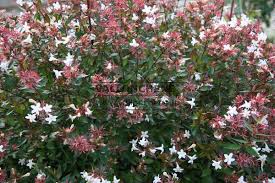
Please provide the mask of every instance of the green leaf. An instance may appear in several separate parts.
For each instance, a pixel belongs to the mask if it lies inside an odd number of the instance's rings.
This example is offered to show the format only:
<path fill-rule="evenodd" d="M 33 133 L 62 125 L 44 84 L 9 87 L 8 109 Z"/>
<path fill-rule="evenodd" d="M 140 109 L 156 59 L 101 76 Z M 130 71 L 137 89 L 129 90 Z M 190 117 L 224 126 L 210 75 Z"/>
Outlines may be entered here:
<path fill-rule="evenodd" d="M 245 144 L 248 143 L 246 140 L 241 139 L 231 138 L 233 140 L 237 141 L 237 142 Z"/>
<path fill-rule="evenodd" d="M 17 86 L 18 80 L 16 77 L 11 76 L 7 75 L 5 78 L 4 87 L 5 89 L 10 91 L 11 90 L 15 88 Z"/>
<path fill-rule="evenodd" d="M 223 147 L 227 149 L 234 150 L 238 150 L 242 147 L 238 144 L 228 143 L 224 144 L 222 144 L 222 148 Z"/>
<path fill-rule="evenodd" d="M 203 169 L 201 177 L 206 177 L 210 175 L 211 175 L 211 169 L 207 168 L 205 169 Z"/>
<path fill-rule="evenodd" d="M 258 156 L 258 153 L 251 147 L 246 147 L 246 152 L 250 154 L 250 155 L 257 156 Z"/>
<path fill-rule="evenodd" d="M 243 0 L 237 0 L 237 5 L 236 12 L 239 16 L 240 15 L 243 13 L 243 9 L 242 4 L 243 6 Z"/>

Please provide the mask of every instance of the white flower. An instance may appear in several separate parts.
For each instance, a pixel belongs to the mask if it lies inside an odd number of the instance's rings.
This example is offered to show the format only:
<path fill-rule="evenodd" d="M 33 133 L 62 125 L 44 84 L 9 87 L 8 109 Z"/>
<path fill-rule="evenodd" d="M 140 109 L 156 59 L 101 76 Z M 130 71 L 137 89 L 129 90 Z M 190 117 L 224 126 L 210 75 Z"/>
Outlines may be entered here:
<path fill-rule="evenodd" d="M 259 156 L 258 160 L 261 161 L 261 169 L 263 172 L 263 167 L 266 161 L 267 157 L 267 155 L 263 154 L 264 155 L 259 155 Z"/>
<path fill-rule="evenodd" d="M 169 97 L 167 96 L 162 96 L 161 99 L 161 103 L 160 101 L 161 104 L 165 103 L 165 105 L 168 101 L 169 103 Z"/>
<path fill-rule="evenodd" d="M 230 22 L 228 22 L 228 23 L 231 28 L 235 28 L 237 25 L 237 21 L 238 21 L 236 17 L 234 15 L 233 19 L 232 17 Z"/>
<path fill-rule="evenodd" d="M 191 106 L 191 110 L 195 105 L 195 98 L 191 98 L 191 101 L 186 101 L 186 103 L 187 103 Z"/>
<path fill-rule="evenodd" d="M 218 161 L 212 160 L 212 166 L 215 167 L 215 170 L 222 169 L 221 165 L 221 161 Z"/>
<path fill-rule="evenodd" d="M 29 172 L 21 176 L 21 178 L 24 177 L 29 177 L 31 174 Z"/>
<path fill-rule="evenodd" d="M 267 60 L 265 59 L 259 59 L 259 63 L 257 65 L 260 67 L 268 67 Z"/>
<path fill-rule="evenodd" d="M 71 121 L 75 121 L 73 120 L 75 119 L 79 116 L 73 115 L 69 115 L 69 119 L 71 119 Z"/>
<path fill-rule="evenodd" d="M 21 42 L 24 44 L 32 44 L 32 39 L 30 34 L 29 34 L 26 39 Z"/>
<path fill-rule="evenodd" d="M 49 61 L 52 62 L 53 61 L 57 61 L 59 59 L 56 59 L 54 55 L 51 53 L 50 54 Z"/>
<path fill-rule="evenodd" d="M 41 141 L 44 142 L 47 138 L 49 136 L 45 135 L 41 135 L 40 138 L 41 136 Z"/>
<path fill-rule="evenodd" d="M 183 172 L 183 170 L 178 164 L 177 162 L 176 164 L 176 168 L 173 169 L 174 172 L 179 173 Z"/>
<path fill-rule="evenodd" d="M 194 160 L 198 159 L 197 158 L 197 156 L 195 155 L 191 156 L 188 156 L 189 160 L 188 161 L 189 164 L 193 164 Z"/>
<path fill-rule="evenodd" d="M 193 144 L 188 147 L 188 151 L 190 149 L 194 149 L 192 150 L 196 151 L 195 146 L 196 148 L 196 144 L 193 143 Z"/>
<path fill-rule="evenodd" d="M 53 71 L 55 75 L 56 79 L 57 79 L 62 76 L 63 71 L 59 71 L 54 69 Z"/>
<path fill-rule="evenodd" d="M 143 9 L 142 8 L 142 12 L 146 14 L 147 15 L 151 15 L 157 12 L 158 10 L 155 5 L 153 7 L 145 5 Z"/>
<path fill-rule="evenodd" d="M 269 147 L 265 142 L 265 146 L 266 147 L 262 148 L 262 152 L 266 152 L 269 153 L 273 151 L 273 150 L 269 148 Z"/>
<path fill-rule="evenodd" d="M 183 58 L 179 60 L 181 66 L 185 64 L 187 60 L 190 60 L 190 58 Z"/>
<path fill-rule="evenodd" d="M 244 177 L 242 175 L 238 180 L 238 182 L 236 183 L 246 183 L 248 182 L 244 181 Z"/>
<path fill-rule="evenodd" d="M 262 32 L 258 34 L 258 41 L 261 41 L 266 42 L 267 36 L 264 32 Z"/>
<path fill-rule="evenodd" d="M 41 110 L 42 112 L 43 108 L 42 108 L 40 103 L 35 103 L 35 105 L 31 105 L 32 110 L 31 113 L 33 114 L 37 114 L 38 115 Z"/>
<path fill-rule="evenodd" d="M 21 6 L 25 5 L 24 4 L 23 0 L 16 0 L 16 3 Z"/>
<path fill-rule="evenodd" d="M 149 137 L 148 132 L 149 131 L 142 131 L 141 134 L 141 138 L 148 138 Z"/>
<path fill-rule="evenodd" d="M 29 33 L 30 31 L 30 27 L 26 21 L 22 26 L 22 28 L 20 30 L 21 33 L 25 33 L 23 32 Z"/>
<path fill-rule="evenodd" d="M 91 33 L 89 37 L 91 41 L 94 41 L 96 39 L 96 35 Z"/>
<path fill-rule="evenodd" d="M 33 159 L 28 160 L 28 163 L 25 165 L 28 167 L 30 168 L 28 169 L 32 169 L 32 168 L 35 164 L 33 161 Z"/>
<path fill-rule="evenodd" d="M 233 158 L 233 153 L 228 154 L 230 155 L 226 154 L 224 154 L 224 158 L 225 156 L 224 162 L 228 164 L 226 165 L 232 165 L 230 164 L 236 160 Z"/>
<path fill-rule="evenodd" d="M 184 137 L 188 139 L 189 139 L 191 135 L 190 136 L 190 131 L 189 130 L 185 130 Z"/>
<path fill-rule="evenodd" d="M 138 47 L 139 46 L 139 42 L 138 44 L 134 38 L 131 43 L 129 45 L 132 47 Z"/>
<path fill-rule="evenodd" d="M 18 164 L 22 165 L 21 166 L 25 165 L 26 161 L 24 157 L 23 159 L 19 159 Z"/>
<path fill-rule="evenodd" d="M 253 52 L 257 50 L 257 47 L 254 45 L 251 45 L 247 47 L 248 53 L 255 53 Z"/>
<path fill-rule="evenodd" d="M 133 103 L 129 104 L 131 105 L 124 107 L 126 108 L 126 112 L 132 114 L 133 114 L 135 109 L 137 108 L 133 106 Z"/>
<path fill-rule="evenodd" d="M 163 143 L 160 147 L 156 147 L 155 150 L 159 150 L 161 153 L 161 155 L 164 151 L 164 146 Z"/>
<path fill-rule="evenodd" d="M 249 101 L 250 102 L 245 101 L 245 103 L 238 108 L 242 108 L 251 109 L 251 102 Z"/>
<path fill-rule="evenodd" d="M 32 124 L 32 122 L 36 122 L 36 114 L 29 114 L 24 118 L 28 119 Z"/>
<path fill-rule="evenodd" d="M 85 4 L 80 4 L 81 8 L 82 11 L 85 12 L 88 10 L 88 6 Z"/>
<path fill-rule="evenodd" d="M 113 183 L 119 183 L 120 181 L 121 180 L 116 178 L 118 177 L 114 176 L 113 179 Z"/>
<path fill-rule="evenodd" d="M 177 173 L 172 173 L 172 179 L 175 180 L 179 180 Z"/>
<path fill-rule="evenodd" d="M 227 44 L 223 46 L 223 50 L 225 51 L 229 51 L 233 49 L 234 47 L 234 45 Z"/>
<path fill-rule="evenodd" d="M 172 154 L 176 154 L 178 151 L 176 149 L 175 145 L 174 145 L 170 148 L 169 149 L 171 156 Z"/>
<path fill-rule="evenodd" d="M 175 13 L 171 13 L 170 17 L 172 21 L 173 20 L 175 20 L 173 19 L 177 16 L 176 15 Z"/>
<path fill-rule="evenodd" d="M 193 37 L 192 36 L 192 41 L 191 42 L 192 46 L 193 46 L 198 43 L 200 43 Z"/>
<path fill-rule="evenodd" d="M 161 183 L 162 182 L 160 176 L 158 175 L 159 176 L 155 176 L 153 182 L 154 183 Z"/>
<path fill-rule="evenodd" d="M 9 67 L 10 62 L 6 61 L 0 61 L 0 71 L 5 72 L 7 72 Z"/>
<path fill-rule="evenodd" d="M 163 32 L 162 37 L 165 39 L 169 39 L 170 37 L 169 33 L 171 32 L 168 31 L 164 33 Z"/>
<path fill-rule="evenodd" d="M 268 114 L 266 114 L 266 115 L 262 117 L 258 120 L 258 124 L 268 125 L 269 121 L 268 123 L 267 117 L 268 119 Z"/>
<path fill-rule="evenodd" d="M 268 179 L 268 183 L 275 183 L 275 177 L 270 178 L 272 179 Z M 263 183 L 265 183 L 264 181 Z"/>
<path fill-rule="evenodd" d="M 61 6 L 59 2 L 55 2 L 54 4 L 53 2 L 53 6 L 54 10 L 60 10 L 61 8 Z"/>
<path fill-rule="evenodd" d="M 262 149 L 257 147 L 257 146 L 251 148 L 254 149 L 257 154 L 259 154 L 259 151 Z"/>
<path fill-rule="evenodd" d="M 141 138 L 143 139 L 139 140 L 139 144 L 144 147 L 146 147 L 149 143 L 149 141 L 145 138 Z"/>
<path fill-rule="evenodd" d="M 228 109 L 228 110 L 227 114 L 231 116 L 237 115 L 238 114 L 237 109 L 237 107 L 235 106 L 231 107 L 233 106 L 229 106 Z"/>
<path fill-rule="evenodd" d="M 47 118 L 45 120 L 49 123 L 47 124 L 51 124 L 51 123 L 56 121 L 57 117 L 58 116 L 54 116 L 50 114 L 49 114 Z"/>
<path fill-rule="evenodd" d="M 52 111 L 52 105 L 50 105 L 46 104 L 42 109 L 47 113 L 51 113 Z"/>
<path fill-rule="evenodd" d="M 96 25 L 97 25 L 95 21 L 91 18 L 90 19 L 91 21 L 91 25 L 95 26 Z"/>
<path fill-rule="evenodd" d="M 136 147 L 138 140 L 139 139 L 132 139 L 129 143 L 133 144 L 132 145 L 131 151 L 134 151 L 139 149 Z"/>
<path fill-rule="evenodd" d="M 157 150 L 155 149 L 149 148 L 151 149 L 149 149 L 152 154 L 155 154 Z"/>
<path fill-rule="evenodd" d="M 242 14 L 241 17 L 241 22 L 240 26 L 243 27 L 244 27 L 248 26 L 251 22 L 249 18 L 244 14 Z"/>
<path fill-rule="evenodd" d="M 142 8 L 142 12 L 146 14 L 150 14 L 151 12 L 151 7 L 146 5 L 145 5 L 143 9 Z"/>
<path fill-rule="evenodd" d="M 155 14 L 158 10 L 158 8 L 154 5 L 151 10 L 151 14 Z"/>
<path fill-rule="evenodd" d="M 146 153 L 146 151 L 143 151 L 138 154 L 142 157 L 145 157 Z"/>
<path fill-rule="evenodd" d="M 41 172 L 37 174 L 36 178 L 39 179 L 40 179 L 46 176 L 43 172 Z"/>
<path fill-rule="evenodd" d="M 134 12 L 132 18 L 133 21 L 137 21 L 139 18 Z"/>
<path fill-rule="evenodd" d="M 106 67 L 104 67 L 108 70 L 112 70 L 113 67 L 111 62 L 108 62 Z"/>
<path fill-rule="evenodd" d="M 216 132 L 215 131 L 214 136 L 217 140 L 221 140 L 223 136 L 222 135 L 222 134 Z"/>
<path fill-rule="evenodd" d="M 216 29 L 221 26 L 227 26 L 227 23 L 224 17 L 221 18 L 216 16 L 212 19 L 214 20 L 214 25 L 215 29 Z"/>
<path fill-rule="evenodd" d="M 101 3 L 100 2 L 101 8 L 101 10 L 106 10 L 107 6 L 105 4 Z"/>
<path fill-rule="evenodd" d="M 183 160 L 186 156 L 187 155 L 185 151 L 184 152 L 182 148 L 181 150 L 177 152 L 179 160 L 180 159 L 182 159 L 183 157 Z"/>
<path fill-rule="evenodd" d="M 146 123 L 147 122 L 150 122 L 150 119 L 148 115 L 146 113 L 145 118 Z"/>
<path fill-rule="evenodd" d="M 254 53 L 255 57 L 258 58 L 262 57 L 261 48 L 257 48 L 257 49 Z"/>
<path fill-rule="evenodd" d="M 155 26 L 156 20 L 156 18 L 154 17 L 148 17 L 148 16 L 142 21 L 153 26 Z"/>
<path fill-rule="evenodd" d="M 246 109 L 244 109 L 242 113 L 243 117 L 245 118 L 249 118 L 250 114 L 251 116 L 251 111 L 250 111 Z"/>
<path fill-rule="evenodd" d="M 194 74 L 196 82 L 197 81 L 201 80 L 201 75 L 200 77 L 201 73 L 196 72 Z"/>
<path fill-rule="evenodd" d="M 73 37 L 73 32 L 69 33 L 71 34 L 67 34 L 69 35 L 65 37 L 62 37 L 62 40 L 58 40 L 55 36 L 55 45 L 57 48 L 59 44 L 66 44 L 70 42 L 72 35 Z"/>
<path fill-rule="evenodd" d="M 203 30 L 201 33 L 200 31 L 199 37 L 202 41 L 206 36 L 205 37 L 205 32 Z"/>
<path fill-rule="evenodd" d="M 5 150 L 3 145 L 0 145 L 0 151 L 2 154 Z"/>
<path fill-rule="evenodd" d="M 74 58 L 74 56 L 69 53 L 68 53 L 65 60 L 64 59 L 64 64 L 67 66 L 71 66 L 73 62 Z"/>

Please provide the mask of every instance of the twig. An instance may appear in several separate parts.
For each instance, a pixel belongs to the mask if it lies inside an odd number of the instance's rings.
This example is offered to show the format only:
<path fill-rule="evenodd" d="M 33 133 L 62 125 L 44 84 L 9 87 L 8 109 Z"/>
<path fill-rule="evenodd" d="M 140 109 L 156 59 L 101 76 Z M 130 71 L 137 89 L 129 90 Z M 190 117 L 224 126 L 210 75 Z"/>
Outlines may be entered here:
<path fill-rule="evenodd" d="M 92 26 L 90 14 L 88 12 L 88 17 L 89 21 L 88 19 L 89 23 L 89 30 L 91 31 L 92 30 Z M 90 6 L 90 0 L 87 0 L 87 5 L 89 11 L 91 7 Z"/>
<path fill-rule="evenodd" d="M 232 0 L 230 14 L 230 15 L 229 17 L 230 21 L 233 15 L 233 11 L 235 3 L 235 0 Z"/>
<path fill-rule="evenodd" d="M 225 2 L 223 2 L 222 6 L 220 19 L 222 19 L 223 15 L 224 8 Z"/>

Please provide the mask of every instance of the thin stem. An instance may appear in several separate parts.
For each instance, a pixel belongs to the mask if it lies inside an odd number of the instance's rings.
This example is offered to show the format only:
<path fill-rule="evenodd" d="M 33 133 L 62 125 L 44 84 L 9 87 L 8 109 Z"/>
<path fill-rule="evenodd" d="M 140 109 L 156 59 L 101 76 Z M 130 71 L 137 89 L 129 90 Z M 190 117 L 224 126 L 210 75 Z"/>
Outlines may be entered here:
<path fill-rule="evenodd" d="M 231 7 L 229 20 L 230 18 L 230 21 L 233 15 L 233 11 L 235 3 L 235 0 L 232 0 Z"/>
<path fill-rule="evenodd" d="M 224 8 L 225 2 L 223 2 L 222 6 L 220 19 L 222 19 L 223 15 Z"/>
<path fill-rule="evenodd" d="M 92 30 L 92 26 L 90 14 L 90 10 L 88 13 L 89 30 L 91 33 Z M 90 4 L 90 0 L 87 0 L 87 5 L 89 11 L 91 7 Z M 94 40 L 92 40 L 91 43 L 92 47 L 94 44 Z"/>
<path fill-rule="evenodd" d="M 186 6 L 187 0 L 185 0 L 184 3 L 184 8 Z"/>
<path fill-rule="evenodd" d="M 88 17 L 89 21 L 88 19 L 89 23 L 89 29 L 91 32 L 92 29 L 91 18 L 89 13 L 88 12 Z M 91 7 L 90 6 L 90 0 L 87 0 L 87 5 L 89 11 Z"/>

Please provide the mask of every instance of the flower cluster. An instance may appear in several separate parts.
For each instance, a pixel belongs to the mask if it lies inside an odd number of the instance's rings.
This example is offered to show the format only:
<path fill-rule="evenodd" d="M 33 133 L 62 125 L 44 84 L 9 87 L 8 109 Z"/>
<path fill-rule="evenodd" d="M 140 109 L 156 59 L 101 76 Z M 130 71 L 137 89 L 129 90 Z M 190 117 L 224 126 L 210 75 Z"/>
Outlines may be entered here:
<path fill-rule="evenodd" d="M 57 116 L 52 115 L 52 105 L 47 104 L 44 102 L 37 102 L 31 99 L 30 100 L 31 103 L 32 101 L 33 105 L 31 105 L 32 110 L 30 114 L 28 114 L 25 118 L 29 120 L 29 122 L 34 123 L 38 121 L 36 120 L 42 121 L 42 123 L 51 124 L 57 120 Z"/>
<path fill-rule="evenodd" d="M 109 181 L 106 179 L 105 179 L 99 175 L 96 175 L 96 173 L 87 173 L 86 171 L 82 171 L 84 172 L 81 172 L 81 175 L 84 180 L 89 183 L 119 183 L 120 181 L 121 180 L 116 178 L 118 177 L 114 176 L 113 178 L 113 181 Z"/>
<path fill-rule="evenodd" d="M 16 0 L 22 11 L 19 15 L 10 15 L 0 12 L 0 158 L 0 182 L 77 182 L 100 183 L 136 182 L 171 183 L 188 182 L 274 183 L 275 161 L 274 157 L 275 137 L 275 114 L 273 94 L 274 90 L 275 47 L 266 36 L 259 21 L 251 19 L 249 15 L 235 13 L 225 8 L 226 3 L 222 0 L 198 0 L 187 2 L 180 8 L 178 0 L 96 0 L 70 0 L 64 1 L 50 0 L 45 4 L 38 0 Z"/>

